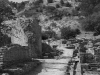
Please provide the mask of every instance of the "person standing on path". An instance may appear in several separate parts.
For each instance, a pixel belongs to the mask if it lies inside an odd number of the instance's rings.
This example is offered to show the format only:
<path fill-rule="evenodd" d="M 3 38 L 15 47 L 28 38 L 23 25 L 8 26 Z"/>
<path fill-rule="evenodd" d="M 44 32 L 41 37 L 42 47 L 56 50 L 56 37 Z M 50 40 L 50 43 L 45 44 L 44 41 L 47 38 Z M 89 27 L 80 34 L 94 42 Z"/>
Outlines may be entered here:
<path fill-rule="evenodd" d="M 76 71 L 78 62 L 79 62 L 79 58 L 78 53 L 76 57 L 74 57 L 75 61 L 74 59 L 75 63 L 73 73 L 73 75 L 76 75 Z"/>

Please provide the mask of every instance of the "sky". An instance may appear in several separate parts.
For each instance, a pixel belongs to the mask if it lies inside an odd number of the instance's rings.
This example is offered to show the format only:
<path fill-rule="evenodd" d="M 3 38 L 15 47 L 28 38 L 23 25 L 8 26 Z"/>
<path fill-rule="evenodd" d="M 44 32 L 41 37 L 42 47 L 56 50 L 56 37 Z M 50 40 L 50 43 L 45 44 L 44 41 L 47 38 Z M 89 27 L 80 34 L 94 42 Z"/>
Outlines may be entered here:
<path fill-rule="evenodd" d="M 27 0 L 8 0 L 10 1 L 17 2 L 21 3 L 19 2 L 25 1 L 29 1 Z"/>

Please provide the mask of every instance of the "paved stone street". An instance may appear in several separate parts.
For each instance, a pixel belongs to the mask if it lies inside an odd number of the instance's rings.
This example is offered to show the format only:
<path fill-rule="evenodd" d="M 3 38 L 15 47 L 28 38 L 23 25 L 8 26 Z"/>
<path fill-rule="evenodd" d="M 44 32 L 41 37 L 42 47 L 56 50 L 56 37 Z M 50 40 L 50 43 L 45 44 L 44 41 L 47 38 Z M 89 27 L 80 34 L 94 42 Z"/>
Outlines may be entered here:
<path fill-rule="evenodd" d="M 63 55 L 60 56 L 63 57 L 63 56 L 67 58 L 53 59 L 37 59 L 40 60 L 42 63 L 42 65 L 41 65 L 33 71 L 26 75 L 66 75 L 66 70 L 68 65 L 67 65 L 69 61 L 70 61 L 73 54 L 73 49 L 69 49 L 63 48 L 63 53 L 64 51 Z"/>

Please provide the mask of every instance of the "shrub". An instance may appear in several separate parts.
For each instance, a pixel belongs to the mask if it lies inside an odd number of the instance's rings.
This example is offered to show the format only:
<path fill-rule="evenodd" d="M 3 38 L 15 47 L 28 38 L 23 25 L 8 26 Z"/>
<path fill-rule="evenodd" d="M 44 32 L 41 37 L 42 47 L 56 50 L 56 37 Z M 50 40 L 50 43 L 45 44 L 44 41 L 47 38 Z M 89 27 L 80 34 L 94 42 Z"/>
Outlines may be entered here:
<path fill-rule="evenodd" d="M 83 29 L 87 31 L 93 31 L 100 32 L 100 30 L 98 29 L 100 25 L 100 20 L 99 22 L 100 16 L 100 12 L 95 12 L 97 13 L 94 13 L 81 21 L 82 23 Z"/>
<path fill-rule="evenodd" d="M 82 22 L 82 28 L 86 31 L 94 31 L 94 25 L 92 21 L 91 22 L 91 18 L 85 18 L 87 19 L 83 19 Z"/>
<path fill-rule="evenodd" d="M 68 2 L 64 4 L 66 7 L 72 7 L 72 5 Z"/>
<path fill-rule="evenodd" d="M 42 39 L 45 40 L 49 38 L 55 37 L 56 35 L 57 34 L 53 31 L 46 31 L 42 33 Z"/>
<path fill-rule="evenodd" d="M 53 3 L 53 0 L 48 0 L 48 3 Z"/>
<path fill-rule="evenodd" d="M 85 54 L 86 62 L 84 63 L 93 63 L 94 62 L 94 58 L 92 54 L 88 53 L 87 54 L 86 56 Z"/>
<path fill-rule="evenodd" d="M 89 53 L 88 53 L 81 55 L 81 63 L 94 63 L 95 62 L 94 59 L 93 55 Z"/>
<path fill-rule="evenodd" d="M 58 25 L 54 22 L 53 21 L 50 25 L 50 26 L 55 27 Z"/>
<path fill-rule="evenodd" d="M 72 15 L 74 16 L 78 16 L 79 14 L 79 12 L 75 9 L 76 10 L 72 10 Z"/>
<path fill-rule="evenodd" d="M 94 7 L 93 12 L 97 12 L 100 11 L 100 3 L 98 4 Z"/>
<path fill-rule="evenodd" d="M 77 29 L 74 31 L 78 34 L 80 34 L 81 33 L 79 29 Z"/>
<path fill-rule="evenodd" d="M 42 40 L 44 40 L 48 39 L 48 36 L 44 33 L 42 33 Z"/>
<path fill-rule="evenodd" d="M 45 11 L 49 12 L 53 12 L 56 8 L 52 6 L 48 6 L 44 8 L 47 10 Z"/>
<path fill-rule="evenodd" d="M 10 38 L 7 36 L 3 34 L 1 30 L 4 30 L 5 26 L 4 27 L 1 23 L 6 20 L 10 19 L 14 19 L 14 13 L 12 11 L 11 7 L 8 6 L 6 1 L 5 0 L 1 0 L 0 3 L 0 47 L 6 45 L 6 44 L 10 44 L 11 42 Z"/>
<path fill-rule="evenodd" d="M 69 27 L 64 27 L 66 28 L 62 28 L 61 31 L 61 36 L 64 40 L 65 39 L 75 38 L 77 34 L 80 34 L 80 30 L 78 29 L 76 29 L 74 30 Z"/>
<path fill-rule="evenodd" d="M 87 16 L 93 14 L 93 12 L 96 6 L 97 9 L 99 7 L 97 6 L 100 2 L 100 0 L 80 0 L 78 1 L 82 3 L 79 5 L 80 9 L 81 10 L 83 14 L 81 14 Z"/>
<path fill-rule="evenodd" d="M 84 30 L 89 31 L 94 31 L 97 33 L 94 34 L 95 36 L 99 34 L 100 32 L 100 20 L 99 22 L 100 16 L 100 7 L 99 9 L 100 5 L 100 0 L 81 0 L 81 4 L 79 6 L 81 13 L 81 15 L 83 15 L 87 17 L 83 20 L 82 25 L 84 29 Z"/>
<path fill-rule="evenodd" d="M 56 8 L 60 8 L 60 5 L 58 4 L 56 4 Z"/>
<path fill-rule="evenodd" d="M 64 3 L 64 1 L 62 0 L 60 0 L 60 4 L 63 5 Z"/>

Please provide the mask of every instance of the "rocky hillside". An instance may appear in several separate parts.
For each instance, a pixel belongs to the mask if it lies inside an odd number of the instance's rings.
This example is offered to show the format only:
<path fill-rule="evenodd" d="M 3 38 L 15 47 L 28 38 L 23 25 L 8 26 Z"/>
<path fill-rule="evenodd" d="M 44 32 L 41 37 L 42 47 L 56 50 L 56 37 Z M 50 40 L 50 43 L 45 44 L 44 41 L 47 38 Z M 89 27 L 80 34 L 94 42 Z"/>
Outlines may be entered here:
<path fill-rule="evenodd" d="M 22 23 L 22 26 L 19 24 L 21 28 L 23 31 L 23 26 L 26 28 L 28 27 L 27 23 L 26 18 L 37 19 L 40 26 L 41 26 L 42 30 L 42 32 L 49 31 L 51 31 L 55 33 L 56 35 L 61 36 L 61 29 L 64 28 L 69 27 L 73 30 L 78 29 L 80 29 L 80 23 L 78 21 L 79 17 L 78 16 L 78 12 L 73 5 L 73 2 L 64 2 L 58 1 L 51 3 L 47 3 L 45 6 L 44 3 L 39 0 L 35 0 L 35 1 L 30 0 L 29 2 L 23 2 L 19 4 L 17 3 L 11 2 L 7 2 L 8 5 L 5 7 L 9 7 L 11 12 L 9 12 L 14 14 L 12 16 L 11 14 L 10 18 L 7 18 L 10 16 L 8 14 L 8 17 L 4 18 L 4 22 L 5 20 L 7 23 L 7 20 L 11 21 L 11 20 L 15 21 L 13 20 L 19 20 L 19 21 L 17 22 Z M 4 32 L 8 35 L 9 35 L 8 32 L 5 27 L 5 29 L 3 29 L 3 31 L 7 31 L 7 32 Z M 11 25 L 11 27 L 14 26 L 10 24 L 10 26 L 5 24 L 2 26 L 6 26 L 10 27 Z M 21 6 L 22 6 L 22 9 L 18 8 Z M 78 3 L 77 2 L 75 3 L 74 1 L 74 4 Z M 25 40 L 27 43 L 27 39 Z M 17 29 L 19 28 L 14 27 Z M 23 21 L 19 22 L 21 20 Z M 25 22 L 26 24 L 23 23 Z M 24 31 L 25 33 L 25 28 Z M 25 42 L 23 43 L 26 44 Z M 16 6 L 17 5 L 19 6 Z M 26 34 L 25 35 L 26 37 Z"/>

